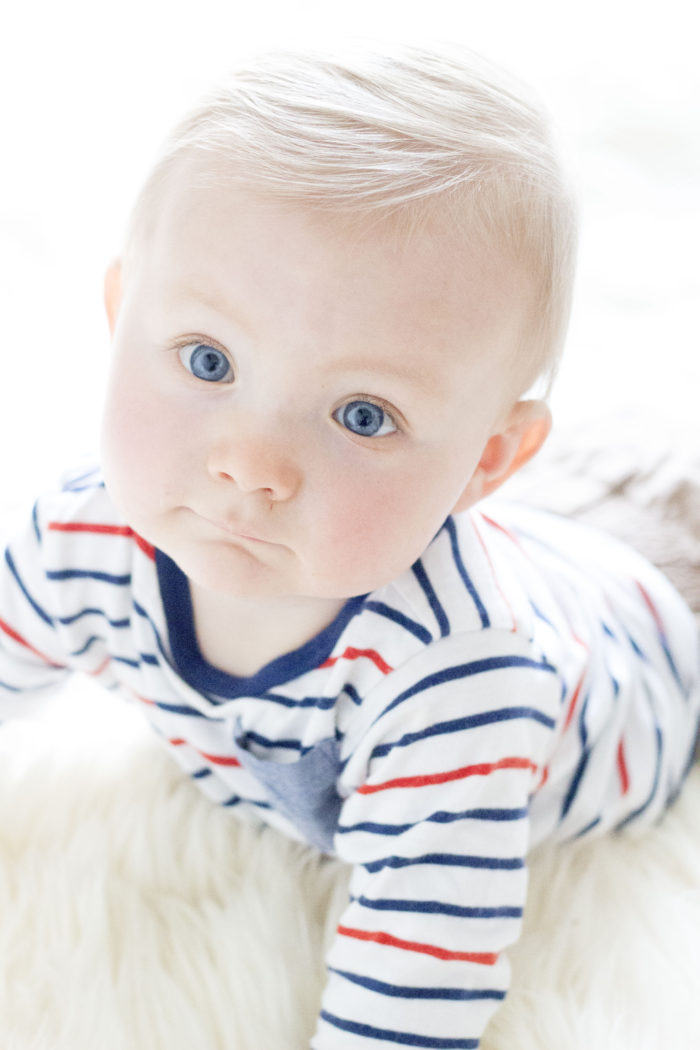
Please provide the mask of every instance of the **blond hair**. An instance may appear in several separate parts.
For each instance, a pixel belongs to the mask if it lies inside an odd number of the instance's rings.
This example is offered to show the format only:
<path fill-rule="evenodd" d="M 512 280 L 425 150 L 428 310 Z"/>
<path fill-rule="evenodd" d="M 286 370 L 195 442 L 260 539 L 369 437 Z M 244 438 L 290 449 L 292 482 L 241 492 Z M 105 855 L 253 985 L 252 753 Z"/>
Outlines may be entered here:
<path fill-rule="evenodd" d="M 520 346 L 524 388 L 543 376 L 548 385 L 556 368 L 568 322 L 575 264 L 576 220 L 572 196 L 553 144 L 549 119 L 529 90 L 502 70 L 466 49 L 451 47 L 364 47 L 343 53 L 270 51 L 236 70 L 175 128 L 134 206 L 127 241 L 127 256 L 155 219 L 165 183 L 183 157 L 198 156 L 200 185 L 224 177 L 233 185 L 282 201 L 296 201 L 343 216 L 373 219 L 399 215 L 413 224 L 433 208 L 447 206 L 458 224 L 463 216 L 470 235 L 507 253 L 526 269 L 534 290 L 531 321 Z"/>

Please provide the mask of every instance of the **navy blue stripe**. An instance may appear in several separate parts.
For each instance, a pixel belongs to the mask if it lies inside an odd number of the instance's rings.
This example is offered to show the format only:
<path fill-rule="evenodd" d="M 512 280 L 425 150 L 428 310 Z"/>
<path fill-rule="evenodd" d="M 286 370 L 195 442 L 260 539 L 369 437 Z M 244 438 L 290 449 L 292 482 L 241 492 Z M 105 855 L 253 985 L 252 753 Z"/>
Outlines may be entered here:
<path fill-rule="evenodd" d="M 169 664 L 169 657 L 165 650 L 160 633 L 153 620 L 145 608 L 140 605 L 136 600 L 132 600 L 132 604 L 134 611 L 146 621 L 153 632 L 158 652 L 165 663 Z M 140 654 L 144 663 L 154 666 L 159 666 L 161 662 L 155 654 Z M 210 696 L 202 690 L 199 690 L 202 696 L 214 704 L 219 702 L 218 698 L 214 698 Z"/>
<path fill-rule="evenodd" d="M 578 721 L 579 735 L 582 749 L 586 750 L 588 743 L 588 734 L 586 724 L 586 715 L 590 697 L 590 691 L 585 697 L 581 709 Z"/>
<path fill-rule="evenodd" d="M 556 673 L 556 669 L 545 661 L 536 661 L 526 657 L 516 656 L 495 656 L 466 663 L 442 669 L 427 676 L 397 696 L 384 710 L 378 717 L 376 721 L 404 701 L 429 688 L 459 679 L 491 671 L 512 668 L 528 668 L 544 671 L 548 673 Z"/>
<path fill-rule="evenodd" d="M 527 807 L 512 809 L 506 809 L 480 808 L 457 812 L 438 811 L 425 818 L 423 822 L 446 824 L 469 819 L 487 821 L 510 821 L 524 819 L 529 815 Z M 399 835 L 415 826 L 413 823 L 399 824 L 392 824 L 369 822 L 361 822 L 354 825 L 340 826 L 336 829 L 338 833 L 349 833 L 360 831 L 385 835 Z"/>
<path fill-rule="evenodd" d="M 682 679 L 675 662 L 668 643 L 664 635 L 659 632 L 659 639 L 670 669 L 677 685 L 683 694 L 687 692 L 685 684 Z"/>
<path fill-rule="evenodd" d="M 138 669 L 141 665 L 140 661 L 122 656 L 112 655 L 111 658 L 114 662 L 136 669 Z"/>
<path fill-rule="evenodd" d="M 274 749 L 279 748 L 297 752 L 302 757 L 312 751 L 318 745 L 314 744 L 304 747 L 299 739 L 274 739 L 266 737 L 253 731 L 246 731 L 242 738 L 237 741 L 238 745 L 245 748 L 249 740 L 252 741 L 261 747 L 269 749 Z M 343 735 L 336 730 L 335 738 L 339 741 L 343 740 Z"/>
<path fill-rule="evenodd" d="M 519 870 L 524 868 L 524 860 L 518 857 L 506 858 L 448 854 L 444 853 L 432 853 L 412 858 L 408 857 L 392 856 L 373 862 L 369 862 L 362 865 L 367 871 L 373 873 L 387 868 L 398 869 L 416 865 L 433 865 L 449 867 L 462 867 L 478 869 L 499 870 Z"/>
<path fill-rule="evenodd" d="M 425 820 L 444 824 L 463 819 L 474 819 L 492 821 L 504 821 L 519 820 L 528 817 L 528 808 L 524 807 L 517 808 L 477 808 L 455 813 L 440 811 L 435 812 Z"/>
<path fill-rule="evenodd" d="M 599 816 L 590 821 L 589 824 L 575 834 L 570 841 L 573 841 L 588 834 L 598 826 L 601 821 L 601 817 Z"/>
<path fill-rule="evenodd" d="M 70 657 L 77 657 L 85 654 L 92 645 L 97 641 L 101 640 L 98 636 L 92 635 L 86 640 L 81 648 L 72 652 Z"/>
<path fill-rule="evenodd" d="M 503 1000 L 506 992 L 496 989 L 429 988 L 395 985 L 332 967 L 328 967 L 329 972 L 334 973 L 355 984 L 377 993 L 394 997 L 410 999 L 464 1001 L 482 1000 L 486 999 Z"/>
<path fill-rule="evenodd" d="M 695 732 L 690 739 L 690 746 L 687 761 L 681 775 L 681 784 L 678 785 L 678 791 L 680 791 L 682 784 L 688 776 L 695 762 L 696 757 L 700 757 L 700 718 L 698 718 Z"/>
<path fill-rule="evenodd" d="M 191 778 L 200 780 L 213 775 L 211 769 L 206 767 L 190 774 Z"/>
<path fill-rule="evenodd" d="M 457 532 L 455 524 L 452 518 L 448 518 L 445 523 L 450 539 L 453 557 L 460 576 L 474 603 L 480 618 L 482 627 L 486 628 L 490 626 L 490 620 L 486 609 L 474 585 L 465 568 L 462 558 L 458 543 Z"/>
<path fill-rule="evenodd" d="M 0 682 L 0 687 L 5 689 L 9 692 L 17 694 L 25 693 L 34 695 L 44 690 L 50 690 L 55 688 L 57 678 L 59 677 L 56 672 L 63 674 L 67 672 L 67 668 L 52 664 L 50 668 L 54 673 L 54 677 L 49 681 L 43 680 L 35 684 L 17 686 L 1 681 Z M 46 670 L 50 670 L 49 665 L 46 665 Z"/>
<path fill-rule="evenodd" d="M 88 471 L 70 478 L 62 485 L 62 491 L 68 492 L 79 491 L 83 491 L 90 488 L 100 488 L 105 486 L 103 480 L 80 488 L 75 487 L 89 478 L 100 477 L 98 468 L 93 467 Z"/>
<path fill-rule="evenodd" d="M 445 735 L 470 730 L 474 728 L 508 721 L 524 719 L 535 721 L 550 729 L 554 729 L 555 721 L 538 710 L 525 707 L 515 707 L 486 712 L 462 718 L 434 724 L 423 730 L 407 734 L 395 741 L 379 745 L 371 752 L 371 758 L 384 756 L 397 747 L 405 747 L 421 740 L 440 735 Z"/>
<path fill-rule="evenodd" d="M 11 685 L 1 680 L 0 681 L 0 688 L 12 693 L 18 694 L 31 691 L 28 687 L 20 687 Z"/>
<path fill-rule="evenodd" d="M 566 817 L 575 799 L 590 758 L 590 750 L 588 746 L 588 736 L 586 726 L 585 717 L 591 693 L 587 693 L 583 702 L 578 721 L 579 736 L 581 744 L 581 755 L 561 808 L 560 822 Z"/>
<path fill-rule="evenodd" d="M 560 817 L 561 822 L 566 817 L 578 791 L 579 786 L 589 760 L 590 753 L 587 748 L 582 754 L 562 805 Z"/>
<path fill-rule="evenodd" d="M 398 899 L 372 899 L 361 896 L 351 900 L 370 910 L 427 914 L 442 914 L 460 918 L 492 919 L 499 918 L 521 919 L 523 914 L 522 907 L 510 906 L 490 907 L 468 906 L 459 906 L 437 901 Z"/>
<path fill-rule="evenodd" d="M 278 694 L 267 692 L 259 698 L 272 703 L 274 703 L 289 709 L 294 708 L 303 708 L 312 706 L 316 706 L 315 698 L 305 698 L 300 701 L 295 699 Z"/>
<path fill-rule="evenodd" d="M 438 1037 L 429 1037 L 403 1032 L 380 1029 L 370 1025 L 339 1018 L 322 1009 L 320 1016 L 326 1022 L 341 1030 L 357 1035 L 378 1040 L 393 1042 L 401 1045 L 425 1048 L 429 1050 L 478 1050 L 478 1039 L 450 1039 Z"/>
<path fill-rule="evenodd" d="M 343 691 L 357 707 L 362 705 L 362 698 L 359 694 L 354 686 L 348 683 L 343 686 Z"/>
<path fill-rule="evenodd" d="M 169 664 L 169 657 L 166 651 L 158 628 L 149 614 L 136 600 L 132 600 L 132 605 L 136 613 L 140 616 L 145 619 L 152 631 L 154 636 L 158 652 L 166 664 Z M 141 654 L 145 662 L 155 666 L 159 666 L 158 656 Z M 203 692 L 202 695 L 206 696 Z M 207 696 L 206 698 L 211 699 Z"/>
<path fill-rule="evenodd" d="M 42 538 L 41 531 L 39 526 L 38 513 L 38 503 L 35 503 L 32 509 L 32 522 L 36 538 L 38 543 L 41 544 L 42 542 Z"/>
<path fill-rule="evenodd" d="M 51 580 L 60 581 L 71 579 L 93 579 L 98 581 L 120 586 L 128 586 L 131 582 L 131 574 L 116 575 L 95 570 L 69 569 L 63 570 L 46 570 L 46 577 Z"/>
<path fill-rule="evenodd" d="M 446 636 L 450 633 L 450 627 L 448 618 L 438 599 L 434 589 L 428 577 L 422 562 L 419 559 L 412 567 L 413 572 L 425 595 L 435 616 L 439 626 L 442 638 Z"/>
<path fill-rule="evenodd" d="M 158 658 L 150 654 L 146 654 L 140 653 L 138 659 L 129 658 L 124 656 L 112 655 L 111 658 L 114 661 L 136 669 L 137 669 L 143 664 L 155 666 L 159 665 Z"/>
<path fill-rule="evenodd" d="M 30 594 L 19 574 L 9 549 L 5 550 L 5 559 L 12 574 L 26 599 L 37 614 L 46 624 L 55 629 L 55 624 L 53 620 L 34 599 Z"/>
<path fill-rule="evenodd" d="M 68 616 L 57 618 L 57 622 L 63 625 L 68 626 L 89 615 L 98 615 L 104 618 L 111 627 L 117 629 L 124 629 L 130 626 L 130 618 L 123 618 L 119 620 L 111 620 L 102 609 L 95 607 L 89 607 Z"/>
<path fill-rule="evenodd" d="M 307 708 L 314 708 L 320 710 L 328 710 L 333 708 L 337 701 L 337 697 L 311 696 L 298 699 L 271 692 L 266 692 L 259 695 L 259 700 L 269 701 L 289 709 L 294 708 L 304 709 Z"/>
<path fill-rule="evenodd" d="M 627 638 L 634 651 L 638 657 L 647 663 L 649 658 L 636 641 L 632 635 L 627 632 Z"/>
<path fill-rule="evenodd" d="M 553 629 L 555 629 L 552 623 L 532 600 L 530 600 L 530 604 L 537 618 L 539 619 Z"/>
<path fill-rule="evenodd" d="M 174 714 L 197 718 L 207 718 L 208 716 L 194 708 L 190 707 L 186 705 L 170 704 L 163 701 L 150 701 L 159 709 Z M 209 717 L 209 721 L 216 722 L 222 722 L 224 719 Z"/>
<path fill-rule="evenodd" d="M 237 741 L 239 745 L 245 748 L 249 740 L 252 741 L 262 747 L 270 749 L 278 748 L 301 752 L 304 750 L 300 741 L 295 739 L 288 739 L 274 740 L 252 731 L 246 731 L 242 739 Z M 305 750 L 311 750 L 311 747 Z"/>
<path fill-rule="evenodd" d="M 394 622 L 407 630 L 425 644 L 432 642 L 433 638 L 429 631 L 421 624 L 395 609 L 382 602 L 374 601 L 366 601 L 364 608 L 374 612 Z"/>
<path fill-rule="evenodd" d="M 141 606 L 136 600 L 132 600 L 132 605 L 136 613 L 144 619 L 145 619 L 153 633 L 157 650 L 160 655 L 167 665 L 170 661 L 167 654 L 159 631 L 156 625 L 146 609 Z M 141 654 L 146 662 L 158 666 L 160 661 L 157 656 L 148 654 Z"/>
<path fill-rule="evenodd" d="M 260 809 L 269 810 L 273 809 L 269 803 L 241 797 L 241 796 L 234 795 L 220 804 L 224 807 L 231 808 L 240 804 L 250 804 Z"/>

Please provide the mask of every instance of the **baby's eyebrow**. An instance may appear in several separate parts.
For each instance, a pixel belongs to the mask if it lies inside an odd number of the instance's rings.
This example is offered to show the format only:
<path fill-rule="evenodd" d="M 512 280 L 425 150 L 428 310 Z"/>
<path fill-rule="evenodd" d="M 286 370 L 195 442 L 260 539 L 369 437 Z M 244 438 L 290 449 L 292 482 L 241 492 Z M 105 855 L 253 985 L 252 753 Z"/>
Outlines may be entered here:
<path fill-rule="evenodd" d="M 373 380 L 399 384 L 411 392 L 438 398 L 444 394 L 435 372 L 424 366 L 407 366 L 405 362 L 395 367 L 382 363 L 375 358 L 345 357 L 341 359 L 331 359 L 328 364 L 328 371 L 337 374 L 345 374 L 351 379 L 371 376 Z"/>
<path fill-rule="evenodd" d="M 230 303 L 225 295 L 220 293 L 212 287 L 200 287 L 191 285 L 185 281 L 181 284 L 174 284 L 168 294 L 168 299 L 173 305 L 192 304 L 203 306 L 229 320 L 239 320 L 233 316 Z"/>
<path fill-rule="evenodd" d="M 426 362 L 410 365 L 405 360 L 395 365 L 381 361 L 381 352 L 370 355 L 365 352 L 361 354 L 346 353 L 336 357 L 331 353 L 322 366 L 323 371 L 336 376 L 347 376 L 349 382 L 362 383 L 364 376 L 378 382 L 399 385 L 408 396 L 419 396 L 437 400 L 444 397 L 445 391 L 439 369 L 430 368 Z M 182 285 L 173 290 L 172 301 L 179 304 L 193 302 L 204 306 L 230 321 L 234 320 L 242 329 L 247 330 L 245 317 L 234 317 L 229 303 L 212 288 L 205 288 Z"/>

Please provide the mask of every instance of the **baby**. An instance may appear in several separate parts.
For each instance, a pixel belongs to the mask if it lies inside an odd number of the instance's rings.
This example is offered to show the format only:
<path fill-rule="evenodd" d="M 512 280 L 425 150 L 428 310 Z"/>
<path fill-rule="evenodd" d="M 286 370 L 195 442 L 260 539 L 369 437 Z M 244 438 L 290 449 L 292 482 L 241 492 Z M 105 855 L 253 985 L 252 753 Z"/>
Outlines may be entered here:
<path fill-rule="evenodd" d="M 584 527 L 510 504 L 481 503 L 539 450 L 551 426 L 545 398 L 566 329 L 574 265 L 575 213 L 542 114 L 520 85 L 468 52 L 400 49 L 344 55 L 272 54 L 242 69 L 176 130 L 135 205 L 123 256 L 106 274 L 106 305 L 114 343 L 99 470 L 76 477 L 38 502 L 26 532 L 7 546 L 0 583 L 0 712 L 21 715 L 76 669 L 140 704 L 165 746 L 209 797 L 245 818 L 264 821 L 353 865 L 350 898 L 332 947 L 313 1050 L 385 1047 L 474 1048 L 509 984 L 505 948 L 517 938 L 526 899 L 526 851 L 545 838 L 567 839 L 656 821 L 679 790 L 690 763 L 700 707 L 700 654 L 694 619 L 671 585 L 635 553 Z"/>

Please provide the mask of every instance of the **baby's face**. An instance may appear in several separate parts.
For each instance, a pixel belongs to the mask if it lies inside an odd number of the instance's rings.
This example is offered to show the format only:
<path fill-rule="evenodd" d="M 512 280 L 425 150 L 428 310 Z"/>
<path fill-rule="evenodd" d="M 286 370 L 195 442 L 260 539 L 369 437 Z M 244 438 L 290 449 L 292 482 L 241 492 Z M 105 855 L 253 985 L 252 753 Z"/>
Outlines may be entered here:
<path fill-rule="evenodd" d="M 193 190 L 185 166 L 169 183 L 161 215 L 128 275 L 114 333 L 114 359 L 104 421 L 103 460 L 108 490 L 134 530 L 169 555 L 198 587 L 244 596 L 292 595 L 341 599 L 369 591 L 396 577 L 418 558 L 451 510 L 479 497 L 479 464 L 487 441 L 511 406 L 504 382 L 523 319 L 512 303 L 524 299 L 522 280 L 504 264 L 485 263 L 477 251 L 429 228 L 406 242 L 379 230 L 352 234 L 296 204 L 269 203 L 233 189 Z"/>

